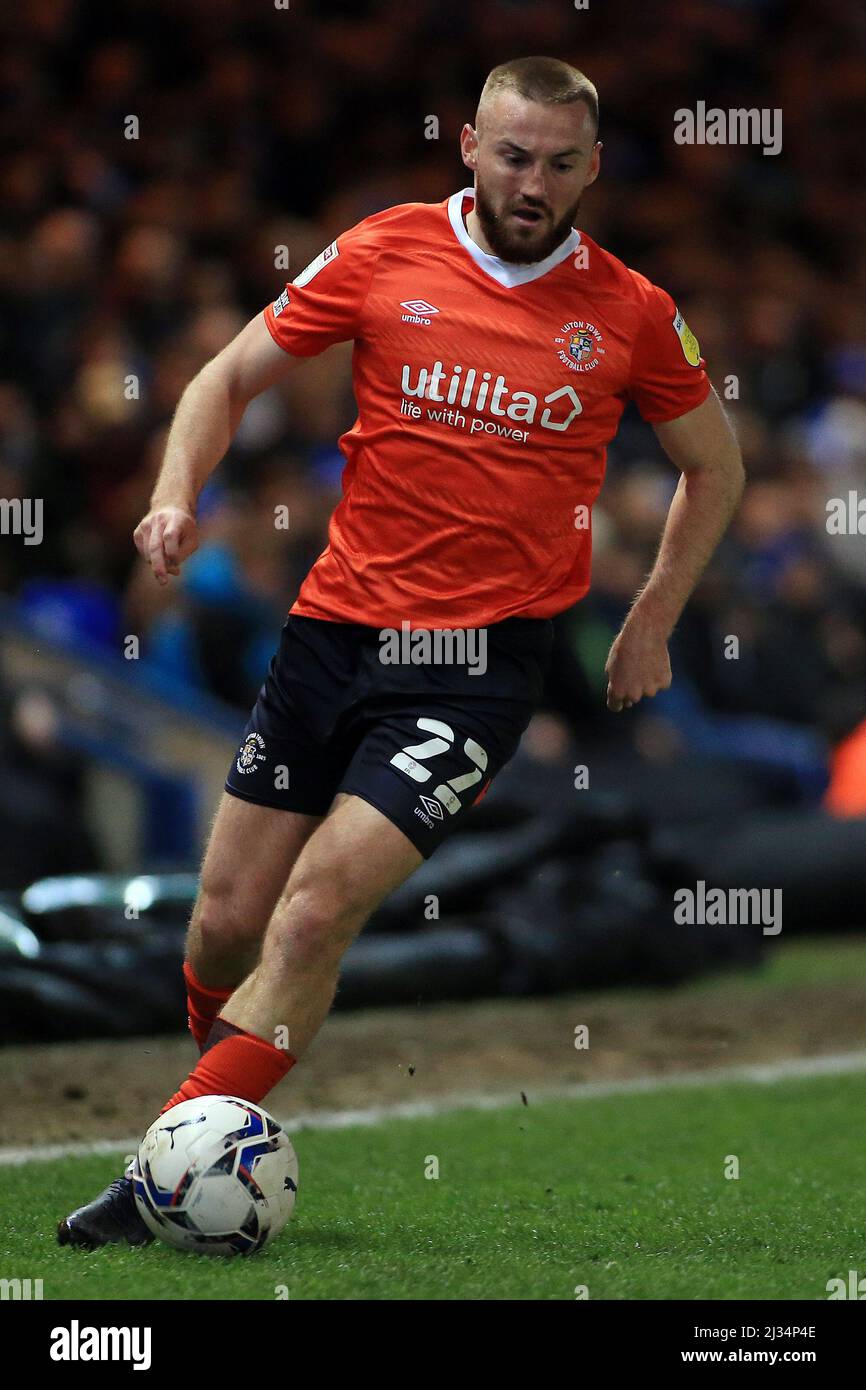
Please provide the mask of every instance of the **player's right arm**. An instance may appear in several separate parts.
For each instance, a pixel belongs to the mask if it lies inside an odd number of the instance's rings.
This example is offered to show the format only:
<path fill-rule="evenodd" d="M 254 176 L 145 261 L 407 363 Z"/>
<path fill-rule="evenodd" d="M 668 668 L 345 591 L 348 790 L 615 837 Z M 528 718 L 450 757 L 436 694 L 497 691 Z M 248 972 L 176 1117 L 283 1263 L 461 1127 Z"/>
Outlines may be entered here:
<path fill-rule="evenodd" d="M 183 393 L 171 427 L 164 461 L 151 501 L 151 508 L 134 533 L 137 548 L 150 563 L 158 582 L 166 584 L 170 574 L 177 575 L 184 560 L 198 547 L 194 506 L 203 484 L 226 452 L 249 401 L 278 381 L 298 360 L 317 355 L 336 342 L 357 339 L 362 330 L 363 310 L 378 252 L 376 227 L 392 215 L 387 210 L 362 221 L 329 245 L 220 353 L 200 371 Z"/>
<path fill-rule="evenodd" d="M 249 401 L 272 386 L 301 360 L 278 345 L 260 313 L 189 383 L 181 397 L 169 433 L 164 459 L 147 514 L 133 533 L 137 550 L 148 560 L 158 583 L 167 584 L 169 575 L 179 575 L 182 562 L 199 547 L 195 511 L 199 491 L 227 451 Z"/>

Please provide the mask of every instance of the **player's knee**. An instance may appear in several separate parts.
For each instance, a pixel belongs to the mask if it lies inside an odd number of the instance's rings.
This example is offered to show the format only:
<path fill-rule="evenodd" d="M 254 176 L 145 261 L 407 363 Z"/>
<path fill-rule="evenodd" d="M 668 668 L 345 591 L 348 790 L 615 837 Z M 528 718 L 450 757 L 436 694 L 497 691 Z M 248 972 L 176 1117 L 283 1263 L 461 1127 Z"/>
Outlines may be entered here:
<path fill-rule="evenodd" d="M 363 915 L 358 905 L 348 897 L 341 896 L 332 889 L 311 886 L 294 892 L 283 901 L 274 916 L 266 943 L 265 957 L 277 970 L 284 966 L 288 971 L 314 967 L 339 958 L 350 943 L 363 920 Z"/>
<path fill-rule="evenodd" d="M 190 927 L 191 935 L 197 938 L 205 955 L 214 955 L 245 948 L 261 938 L 261 926 L 256 932 L 248 911 L 244 913 L 243 906 L 229 889 L 203 887 L 199 893 L 193 911 Z"/>

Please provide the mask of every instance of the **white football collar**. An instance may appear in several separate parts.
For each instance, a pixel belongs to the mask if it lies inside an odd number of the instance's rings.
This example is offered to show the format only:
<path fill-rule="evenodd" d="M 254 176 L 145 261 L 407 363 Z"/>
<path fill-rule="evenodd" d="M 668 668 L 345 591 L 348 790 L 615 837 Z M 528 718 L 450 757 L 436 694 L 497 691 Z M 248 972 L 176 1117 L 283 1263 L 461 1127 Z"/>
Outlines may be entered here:
<path fill-rule="evenodd" d="M 542 261 L 524 265 L 505 261 L 482 250 L 469 235 L 463 219 L 463 201 L 468 196 L 474 200 L 475 192 L 471 186 L 453 194 L 448 201 L 449 220 L 458 240 L 482 271 L 507 289 L 523 285 L 538 279 L 557 266 L 570 255 L 575 253 L 580 243 L 580 234 L 575 228 L 559 246 Z"/>

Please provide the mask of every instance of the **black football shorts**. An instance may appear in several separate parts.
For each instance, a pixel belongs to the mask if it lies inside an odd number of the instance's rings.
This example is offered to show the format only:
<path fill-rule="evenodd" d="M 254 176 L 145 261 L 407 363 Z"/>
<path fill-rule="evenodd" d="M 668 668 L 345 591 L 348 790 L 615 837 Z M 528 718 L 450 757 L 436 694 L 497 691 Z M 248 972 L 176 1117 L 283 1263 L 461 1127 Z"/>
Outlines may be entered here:
<path fill-rule="evenodd" d="M 426 859 L 467 815 L 514 752 L 541 696 L 554 635 L 550 619 L 511 618 L 482 629 L 411 632 L 290 615 L 225 782 L 226 791 L 248 801 L 314 816 L 325 816 L 338 792 L 352 793 L 373 805 L 403 831 Z"/>

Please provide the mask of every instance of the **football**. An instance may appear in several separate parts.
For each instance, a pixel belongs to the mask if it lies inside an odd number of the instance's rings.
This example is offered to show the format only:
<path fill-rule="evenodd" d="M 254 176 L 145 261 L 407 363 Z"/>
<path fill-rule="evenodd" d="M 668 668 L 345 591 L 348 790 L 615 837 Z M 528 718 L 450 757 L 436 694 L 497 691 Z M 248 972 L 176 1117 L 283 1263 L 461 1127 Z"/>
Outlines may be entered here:
<path fill-rule="evenodd" d="M 209 1255 L 249 1255 L 274 1239 L 285 1225 L 294 1207 L 298 1178 L 298 1163 L 291 1141 L 277 1121 L 259 1106 L 235 1097 L 212 1095 L 182 1102 L 158 1118 L 146 1132 L 133 1163 L 133 1180 L 136 1205 L 152 1234 L 180 1250 Z"/>

